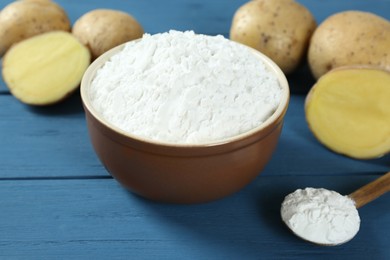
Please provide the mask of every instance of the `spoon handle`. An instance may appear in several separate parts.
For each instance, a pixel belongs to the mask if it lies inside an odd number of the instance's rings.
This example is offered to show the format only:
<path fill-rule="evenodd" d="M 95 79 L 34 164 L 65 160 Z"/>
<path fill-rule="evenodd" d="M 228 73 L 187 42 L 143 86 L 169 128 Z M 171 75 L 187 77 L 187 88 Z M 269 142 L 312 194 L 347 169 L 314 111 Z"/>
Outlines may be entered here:
<path fill-rule="evenodd" d="M 353 199 L 355 203 L 356 208 L 359 208 L 372 201 L 387 192 L 390 191 L 390 172 L 387 172 L 387 173 L 375 180 L 360 188 L 354 192 L 349 195 L 349 197 Z"/>

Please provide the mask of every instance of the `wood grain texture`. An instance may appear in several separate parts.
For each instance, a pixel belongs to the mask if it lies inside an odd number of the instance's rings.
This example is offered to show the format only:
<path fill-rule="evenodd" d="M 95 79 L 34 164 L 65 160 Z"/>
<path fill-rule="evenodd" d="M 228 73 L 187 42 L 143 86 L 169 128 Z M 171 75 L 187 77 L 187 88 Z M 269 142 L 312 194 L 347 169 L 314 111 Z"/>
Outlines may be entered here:
<path fill-rule="evenodd" d="M 5 178 L 16 178 L 62 176 L 106 176 L 107 172 L 102 167 L 90 145 L 84 116 L 79 95 L 76 93 L 74 96 L 65 102 L 54 106 L 46 107 L 32 107 L 22 104 L 11 96 L 7 95 L 0 95 L 0 179 Z"/>
<path fill-rule="evenodd" d="M 38 108 L 23 105 L 11 95 L 0 76 L 0 259 L 248 259 L 390 259 L 390 196 L 386 194 L 359 210 L 362 221 L 361 230 L 351 242 L 338 247 L 320 247 L 306 243 L 289 232 L 280 219 L 280 205 L 286 195 L 298 188 L 310 187 L 325 188 L 347 194 L 380 176 L 390 168 L 390 155 L 376 160 L 353 160 L 334 153 L 321 146 L 310 132 L 305 121 L 303 107 L 305 95 L 314 82 L 308 71 L 306 63 L 289 78 L 292 95 L 279 145 L 271 161 L 257 179 L 241 191 L 222 200 L 198 205 L 175 205 L 154 203 L 135 196 L 122 188 L 105 170 L 97 159 L 89 142 L 83 111 L 78 92 L 64 102 L 54 106 Z M 114 0 L 56 0 L 67 12 L 72 22 L 89 10 L 100 8 L 112 8 L 129 12 L 140 21 L 147 33 L 165 32 L 171 29 L 184 30 L 194 30 L 199 33 L 228 36 L 231 20 L 235 10 L 247 0 L 134 0 L 130 1 Z M 336 12 L 351 9 L 369 11 L 390 19 L 390 0 L 330 0 L 326 1 L 298 0 L 312 11 L 318 22 Z M 0 0 L 1 9 L 12 0 Z"/>
<path fill-rule="evenodd" d="M 371 202 L 376 199 L 382 195 L 386 194 L 390 189 L 390 171 L 371 182 L 360 188 L 349 195 L 355 202 L 356 204 L 356 208 L 359 208 Z"/>
<path fill-rule="evenodd" d="M 33 180 L 0 182 L 0 258 L 6 259 L 10 257 L 32 259 L 63 258 L 81 259 L 92 255 L 98 259 L 203 259 L 259 259 L 304 258 L 311 259 L 317 256 L 327 259 L 331 257 L 361 259 L 362 255 L 370 255 L 370 259 L 384 259 L 389 256 L 388 245 L 390 241 L 390 212 L 388 208 L 390 197 L 385 195 L 359 211 L 362 221 L 361 230 L 351 242 L 339 247 L 328 248 L 309 244 L 296 237 L 282 224 L 280 216 L 280 205 L 286 195 L 298 188 L 309 186 L 333 189 L 345 194 L 372 180 L 378 176 L 368 175 L 366 176 L 329 176 L 295 177 L 261 176 L 242 191 L 219 201 L 196 205 L 177 205 L 154 203 L 140 198 L 124 190 L 113 180 L 51 180 L 39 181 Z"/>
<path fill-rule="evenodd" d="M 0 137 L 0 179 L 19 178 L 36 178 L 49 177 L 56 178 L 94 176 L 109 176 L 97 158 L 92 148 L 87 131 L 86 124 L 79 95 L 77 93 L 66 102 L 50 107 L 29 107 L 8 96 L 0 96 L 0 127 L 2 135 Z M 303 108 L 304 96 L 292 96 L 286 117 L 282 134 L 276 151 L 271 161 L 262 173 L 266 175 L 302 175 L 375 174 L 384 172 L 390 167 L 390 155 L 377 160 L 360 161 L 354 160 L 338 155 L 323 147 L 314 137 L 309 130 L 305 121 Z"/>

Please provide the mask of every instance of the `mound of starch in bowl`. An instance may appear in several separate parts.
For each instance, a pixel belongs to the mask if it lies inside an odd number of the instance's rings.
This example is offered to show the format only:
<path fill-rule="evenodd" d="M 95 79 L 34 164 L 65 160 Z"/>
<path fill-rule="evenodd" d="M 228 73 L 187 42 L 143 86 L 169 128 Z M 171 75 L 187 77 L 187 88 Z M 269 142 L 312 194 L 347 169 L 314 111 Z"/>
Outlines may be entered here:
<path fill-rule="evenodd" d="M 108 122 L 126 132 L 139 137 L 166 143 L 197 144 L 214 142 L 246 132 L 258 126 L 273 114 L 279 103 L 281 95 L 281 88 L 276 77 L 259 58 L 254 55 L 250 49 L 226 39 L 222 36 L 209 36 L 196 34 L 192 31 L 181 32 L 177 31 L 168 32 L 154 35 L 145 34 L 141 40 L 127 43 L 123 50 L 111 57 L 97 72 L 92 82 L 90 94 L 93 106 Z"/>

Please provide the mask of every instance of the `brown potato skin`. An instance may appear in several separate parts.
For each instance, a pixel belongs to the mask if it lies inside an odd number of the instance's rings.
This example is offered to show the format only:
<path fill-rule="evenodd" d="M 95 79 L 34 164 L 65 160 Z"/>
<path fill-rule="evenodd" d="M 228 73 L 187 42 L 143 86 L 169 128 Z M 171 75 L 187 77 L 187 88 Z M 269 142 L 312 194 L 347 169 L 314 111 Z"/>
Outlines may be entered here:
<path fill-rule="evenodd" d="M 324 20 L 315 31 L 311 40 L 308 53 L 308 61 L 313 76 L 317 79 L 332 69 L 342 66 L 362 65 L 373 66 L 377 66 L 390 71 L 390 22 L 381 17 L 371 13 L 359 11 L 345 11 L 333 15 Z"/>
<path fill-rule="evenodd" d="M 242 43 L 258 50 L 272 59 L 282 70 L 286 74 L 293 72 L 306 57 L 309 40 L 317 25 L 313 16 L 307 8 L 293 0 L 258 0 L 254 1 L 250 1 L 243 5 L 235 12 L 230 30 L 230 39 Z"/>
<path fill-rule="evenodd" d="M 110 49 L 128 41 L 140 38 L 143 35 L 144 31 L 142 27 L 135 18 L 133 18 L 130 14 L 120 11 L 108 9 L 97 9 L 89 12 L 80 17 L 75 23 L 73 27 L 72 32 L 80 41 L 90 49 L 93 61 L 102 54 Z"/>
<path fill-rule="evenodd" d="M 69 18 L 63 9 L 57 4 L 49 0 L 19 0 L 7 5 L 0 13 L 0 57 L 14 44 L 36 35 L 51 31 L 57 30 L 70 31 L 71 25 Z"/>

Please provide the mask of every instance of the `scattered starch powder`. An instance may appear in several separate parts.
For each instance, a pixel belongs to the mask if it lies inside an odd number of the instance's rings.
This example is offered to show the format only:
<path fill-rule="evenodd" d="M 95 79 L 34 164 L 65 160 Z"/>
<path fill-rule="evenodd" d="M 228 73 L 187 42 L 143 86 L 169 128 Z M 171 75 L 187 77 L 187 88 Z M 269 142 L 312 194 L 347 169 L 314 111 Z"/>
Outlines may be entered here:
<path fill-rule="evenodd" d="M 192 31 L 183 32 L 170 31 L 166 33 L 151 35 L 145 34 L 139 42 L 129 42 L 121 52 L 115 55 L 98 70 L 91 86 L 91 97 L 94 108 L 108 121 L 122 130 L 137 136 L 167 143 L 196 144 L 216 141 L 242 133 L 257 127 L 275 111 L 280 101 L 281 88 L 275 75 L 248 49 L 221 36 L 209 36 L 196 34 Z"/>
<path fill-rule="evenodd" d="M 287 196 L 282 204 L 281 211 L 282 219 L 293 232 L 304 239 L 315 243 L 324 244 L 339 244 L 348 241 L 354 237 L 358 231 L 360 226 L 360 218 L 353 200 L 347 196 L 343 196 L 336 192 L 324 189 L 307 188 L 303 190 L 299 189 Z"/>

